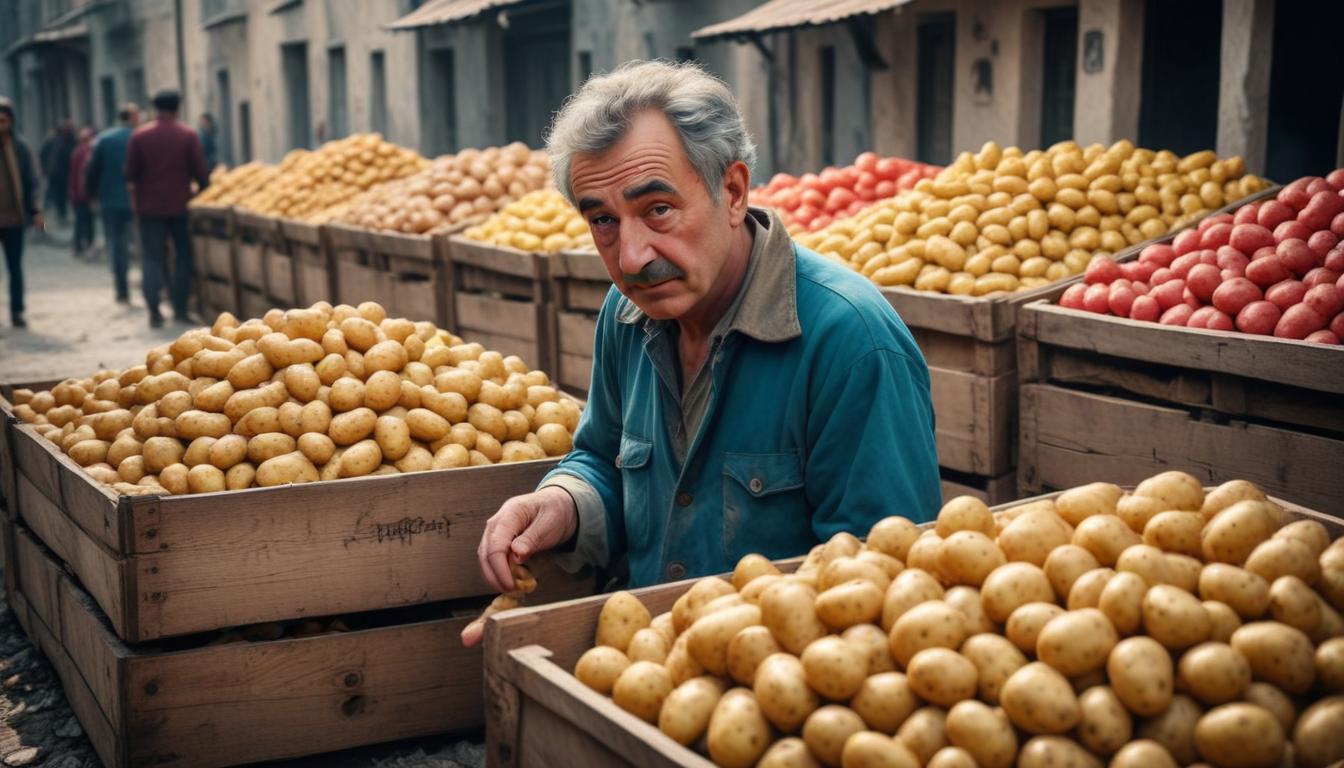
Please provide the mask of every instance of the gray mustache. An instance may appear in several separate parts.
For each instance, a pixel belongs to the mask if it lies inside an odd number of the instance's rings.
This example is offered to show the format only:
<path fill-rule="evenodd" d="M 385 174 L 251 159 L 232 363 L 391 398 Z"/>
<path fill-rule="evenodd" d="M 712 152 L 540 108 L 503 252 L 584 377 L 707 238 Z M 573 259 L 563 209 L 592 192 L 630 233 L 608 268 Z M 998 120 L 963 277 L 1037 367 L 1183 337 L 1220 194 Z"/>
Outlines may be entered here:
<path fill-rule="evenodd" d="M 668 260 L 663 258 L 658 258 L 648 264 L 638 272 L 633 274 L 623 274 L 624 282 L 629 285 L 640 286 L 652 285 L 672 279 L 678 279 L 685 276 L 684 271 Z"/>

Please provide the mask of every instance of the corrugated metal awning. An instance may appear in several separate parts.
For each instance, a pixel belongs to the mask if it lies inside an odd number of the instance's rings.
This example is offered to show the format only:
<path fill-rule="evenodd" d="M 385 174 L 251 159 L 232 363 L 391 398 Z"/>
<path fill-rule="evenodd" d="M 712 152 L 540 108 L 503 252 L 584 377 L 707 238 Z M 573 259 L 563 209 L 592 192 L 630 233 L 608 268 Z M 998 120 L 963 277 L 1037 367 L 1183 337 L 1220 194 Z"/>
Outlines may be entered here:
<path fill-rule="evenodd" d="M 6 56 L 13 55 L 22 51 L 41 45 L 47 45 L 87 37 L 89 33 L 88 27 L 84 24 L 77 24 L 56 28 L 46 29 L 26 38 L 21 38 L 4 51 Z"/>
<path fill-rule="evenodd" d="M 430 0 L 419 8 L 385 27 L 397 31 L 418 29 L 424 27 L 466 21 L 488 11 L 517 4 L 523 0 Z"/>
<path fill-rule="evenodd" d="M 806 26 L 819 26 L 842 21 L 856 16 L 877 14 L 904 5 L 912 0 L 771 0 L 733 19 L 704 27 L 692 33 L 693 39 L 702 40 L 739 35 L 743 36 Z"/>

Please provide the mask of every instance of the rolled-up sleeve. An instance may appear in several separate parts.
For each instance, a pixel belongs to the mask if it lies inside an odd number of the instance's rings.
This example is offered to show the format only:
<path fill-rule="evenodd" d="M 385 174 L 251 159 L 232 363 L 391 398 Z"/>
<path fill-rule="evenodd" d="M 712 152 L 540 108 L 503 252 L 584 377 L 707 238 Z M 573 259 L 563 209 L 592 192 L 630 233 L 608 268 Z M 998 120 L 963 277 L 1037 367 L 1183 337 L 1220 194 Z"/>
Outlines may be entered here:
<path fill-rule="evenodd" d="M 620 448 L 621 424 L 621 396 L 617 373 L 620 364 L 611 339 L 615 298 L 619 296 L 613 289 L 599 314 L 594 345 L 594 365 L 588 400 L 574 438 L 574 448 L 542 481 L 539 487 L 562 487 L 573 497 L 578 515 L 577 541 L 573 553 L 556 553 L 558 564 L 573 571 L 587 563 L 603 568 L 626 551 L 620 472 L 615 465 Z"/>
<path fill-rule="evenodd" d="M 934 519 L 942 503 L 934 431 L 934 421 L 927 366 L 899 351 L 881 348 L 869 351 L 845 370 L 833 370 L 826 376 L 811 407 L 809 420 L 810 446 L 805 479 L 806 494 L 814 510 L 812 521 L 815 534 L 822 541 L 839 531 L 867 531 L 878 519 L 896 514 L 920 523 Z"/>

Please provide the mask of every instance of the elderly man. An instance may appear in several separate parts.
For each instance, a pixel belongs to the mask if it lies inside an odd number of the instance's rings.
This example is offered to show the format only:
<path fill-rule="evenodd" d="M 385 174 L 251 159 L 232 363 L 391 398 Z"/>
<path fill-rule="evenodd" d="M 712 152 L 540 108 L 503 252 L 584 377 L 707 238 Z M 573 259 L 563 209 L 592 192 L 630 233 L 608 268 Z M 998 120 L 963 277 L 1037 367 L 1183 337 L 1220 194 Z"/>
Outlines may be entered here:
<path fill-rule="evenodd" d="M 626 556 L 632 587 L 730 570 L 739 557 L 755 551 L 771 557 L 796 556 L 841 530 L 864 534 L 876 520 L 895 513 L 922 522 L 937 513 L 940 494 L 927 366 L 907 329 L 870 281 L 793 243 L 778 217 L 747 205 L 754 148 L 726 85 L 692 65 L 637 62 L 588 81 L 561 109 L 547 139 L 557 185 L 588 221 L 598 250 L 615 285 L 598 317 L 590 397 L 571 452 L 533 493 L 511 499 L 490 519 L 477 552 L 484 575 L 502 593 L 513 589 L 509 566 L 544 550 L 558 549 L 562 563 L 607 566 Z"/>

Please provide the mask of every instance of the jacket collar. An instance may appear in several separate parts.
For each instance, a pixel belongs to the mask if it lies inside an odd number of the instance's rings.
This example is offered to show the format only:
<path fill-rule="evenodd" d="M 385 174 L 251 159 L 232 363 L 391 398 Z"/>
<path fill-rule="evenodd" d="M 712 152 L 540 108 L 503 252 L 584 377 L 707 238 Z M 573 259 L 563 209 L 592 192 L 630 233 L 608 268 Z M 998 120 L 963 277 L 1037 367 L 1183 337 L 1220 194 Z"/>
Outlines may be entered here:
<path fill-rule="evenodd" d="M 751 258 L 755 263 L 749 266 L 746 279 L 740 291 L 736 314 L 724 335 L 737 331 L 763 342 L 772 343 L 787 341 L 801 335 L 801 327 L 798 319 L 796 285 L 796 259 L 794 245 L 784 224 L 773 211 L 752 207 L 747 210 L 753 222 L 754 236 Z M 642 322 L 646 332 L 652 332 L 661 324 L 649 318 L 627 297 L 623 296 L 618 305 L 616 318 L 619 323 L 631 325 Z"/>

